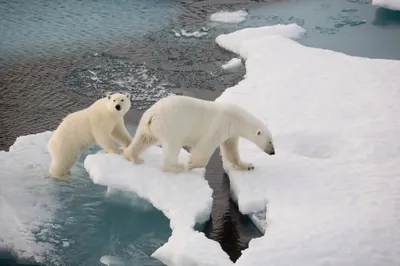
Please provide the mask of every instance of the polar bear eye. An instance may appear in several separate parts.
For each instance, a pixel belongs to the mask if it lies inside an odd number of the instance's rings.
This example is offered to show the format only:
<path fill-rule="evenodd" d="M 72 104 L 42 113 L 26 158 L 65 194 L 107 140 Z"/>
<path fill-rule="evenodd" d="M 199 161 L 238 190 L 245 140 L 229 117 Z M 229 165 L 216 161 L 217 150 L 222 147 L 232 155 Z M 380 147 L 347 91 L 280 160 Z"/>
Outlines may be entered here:
<path fill-rule="evenodd" d="M 115 102 L 115 99 L 112 101 Z"/>
<path fill-rule="evenodd" d="M 257 130 L 256 135 L 261 135 L 262 133 L 262 131 L 261 130 Z"/>
<path fill-rule="evenodd" d="M 125 100 L 122 99 L 121 101 L 123 102 Z"/>

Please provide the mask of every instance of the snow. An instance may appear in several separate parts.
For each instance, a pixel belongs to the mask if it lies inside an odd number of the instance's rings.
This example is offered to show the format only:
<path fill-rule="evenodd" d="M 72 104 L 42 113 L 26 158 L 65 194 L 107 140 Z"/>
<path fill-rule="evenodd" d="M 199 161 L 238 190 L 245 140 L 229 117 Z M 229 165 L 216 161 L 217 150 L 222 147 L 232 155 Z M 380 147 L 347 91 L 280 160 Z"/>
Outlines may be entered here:
<path fill-rule="evenodd" d="M 45 238 L 49 229 L 55 226 L 51 224 L 54 214 L 58 207 L 58 203 L 57 196 L 54 192 L 54 186 L 51 179 L 47 178 L 50 161 L 50 157 L 47 150 L 47 142 L 52 133 L 50 132 L 42 132 L 44 133 L 30 135 L 17 138 L 14 144 L 10 147 L 8 152 L 4 151 L 0 151 L 0 224 L 1 231 L 0 238 L 0 246 L 6 246 L 16 252 L 19 257 L 26 258 L 32 258 L 42 263 L 46 255 L 52 248 L 51 244 L 47 243 L 42 243 L 39 239 Z"/>
<path fill-rule="evenodd" d="M 132 192 L 152 203 L 154 207 L 162 211 L 169 220 L 173 230 L 176 226 L 193 228 L 196 223 L 203 223 L 208 220 L 211 212 L 212 202 L 212 191 L 204 177 L 205 169 L 196 169 L 195 171 L 183 172 L 179 174 L 165 173 L 161 171 L 161 148 L 157 146 L 153 146 L 143 154 L 144 164 L 140 165 L 136 165 L 124 159 L 121 155 L 109 154 L 92 154 L 87 156 L 84 162 L 85 167 L 94 183 L 114 188 Z M 188 153 L 182 148 L 179 159 L 183 162 L 188 160 Z"/>
<path fill-rule="evenodd" d="M 231 51 L 235 51 L 246 60 L 247 77 L 237 85 L 226 90 L 216 101 L 237 103 L 265 121 L 273 133 L 276 152 L 274 156 L 267 156 L 253 144 L 244 140 L 240 142 L 240 152 L 243 160 L 251 161 L 257 168 L 251 172 L 229 171 L 232 193 L 238 200 L 240 212 L 246 214 L 267 210 L 267 228 L 264 237 L 252 240 L 235 265 L 361 265 L 367 266 L 378 265 L 400 265 L 400 137 L 400 106 L 398 102 L 400 98 L 400 76 L 400 61 L 354 57 L 332 51 L 307 47 L 285 37 L 294 35 L 266 36 L 261 29 L 246 29 L 246 39 L 241 31 L 217 37 L 218 44 Z"/>
<path fill-rule="evenodd" d="M 231 12 L 225 11 L 221 11 L 214 13 L 210 16 L 210 21 L 226 23 L 240 23 L 246 20 L 246 18 L 248 14 L 245 10 L 240 10 L 238 11 Z"/>
<path fill-rule="evenodd" d="M 271 26 L 267 26 L 252 28 L 247 28 L 236 31 L 232 33 L 219 35 L 216 39 L 216 43 L 223 48 L 234 53 L 239 54 L 241 46 L 244 40 L 248 42 L 261 36 L 277 35 L 288 38 L 295 39 L 300 38 L 306 31 L 305 29 L 295 24 L 284 25 L 282 24 Z"/>
<path fill-rule="evenodd" d="M 396 10 L 400 10 L 400 0 L 372 0 L 372 5 L 373 5 L 389 9 Z"/>
<path fill-rule="evenodd" d="M 242 63 L 242 62 L 240 58 L 234 58 L 232 59 L 223 65 L 222 66 L 223 69 L 225 70 L 234 68 L 239 67 Z"/>
<path fill-rule="evenodd" d="M 204 266 L 228 266 L 232 265 L 228 255 L 224 252 L 218 243 L 205 237 L 204 233 L 195 231 L 185 228 L 173 231 L 171 236 L 166 244 L 153 253 L 152 257 L 156 258 L 167 265 Z"/>
<path fill-rule="evenodd" d="M 166 217 L 170 219 L 170 226 L 173 231 L 173 236 L 179 236 L 177 242 L 181 242 L 181 248 L 179 249 L 169 249 L 170 246 L 176 247 L 175 241 L 169 242 L 159 249 L 163 251 L 156 251 L 154 257 L 165 260 L 164 256 L 168 253 L 171 258 L 175 256 L 180 256 L 180 250 L 183 246 L 187 246 L 187 235 L 179 233 L 183 231 L 194 234 L 194 225 L 206 222 L 210 217 L 212 205 L 212 191 L 204 177 L 205 169 L 197 169 L 193 171 L 185 172 L 177 174 L 169 173 L 165 173 L 161 171 L 161 163 L 162 151 L 160 147 L 154 146 L 148 149 L 143 155 L 145 163 L 141 165 L 135 165 L 121 157 L 123 156 L 112 154 L 99 154 L 88 155 L 84 161 L 84 165 L 88 172 L 94 183 L 106 186 L 108 187 L 107 195 L 114 194 L 119 190 L 133 193 L 132 199 L 139 197 L 147 200 L 156 208 L 162 211 Z M 188 162 L 188 153 L 182 148 L 180 155 L 180 162 Z"/>

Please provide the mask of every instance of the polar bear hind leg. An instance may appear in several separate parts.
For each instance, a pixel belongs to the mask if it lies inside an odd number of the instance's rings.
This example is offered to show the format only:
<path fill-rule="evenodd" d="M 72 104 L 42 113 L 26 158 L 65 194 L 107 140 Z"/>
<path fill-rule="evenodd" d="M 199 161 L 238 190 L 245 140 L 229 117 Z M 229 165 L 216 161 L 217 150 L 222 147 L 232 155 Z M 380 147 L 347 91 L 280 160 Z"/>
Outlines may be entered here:
<path fill-rule="evenodd" d="M 154 136 L 139 129 L 138 129 L 132 141 L 129 145 L 129 146 L 124 149 L 123 154 L 124 158 L 129 161 L 133 162 L 136 164 L 140 164 L 144 163 L 144 161 L 140 156 L 140 154 L 144 152 L 146 150 L 151 146 L 157 143 L 157 139 Z"/>
<path fill-rule="evenodd" d="M 254 168 L 253 164 L 241 161 L 238 150 L 238 138 L 236 137 L 232 137 L 225 141 L 220 145 L 220 150 L 222 158 L 224 165 L 226 165 L 230 168 L 241 171 L 249 171 L 254 169 Z"/>
<path fill-rule="evenodd" d="M 51 176 L 54 178 L 61 179 L 67 179 L 70 173 L 70 169 L 73 167 L 76 162 L 78 158 L 79 154 L 72 154 L 69 156 L 65 156 L 65 154 L 52 154 L 52 159 L 50 169 L 49 171 Z"/>
<path fill-rule="evenodd" d="M 162 170 L 164 172 L 169 172 L 176 173 L 183 172 L 185 168 L 184 164 L 179 163 L 179 154 L 182 147 L 182 145 L 181 144 L 164 142 L 163 144 L 162 142 L 162 151 L 163 155 Z"/>

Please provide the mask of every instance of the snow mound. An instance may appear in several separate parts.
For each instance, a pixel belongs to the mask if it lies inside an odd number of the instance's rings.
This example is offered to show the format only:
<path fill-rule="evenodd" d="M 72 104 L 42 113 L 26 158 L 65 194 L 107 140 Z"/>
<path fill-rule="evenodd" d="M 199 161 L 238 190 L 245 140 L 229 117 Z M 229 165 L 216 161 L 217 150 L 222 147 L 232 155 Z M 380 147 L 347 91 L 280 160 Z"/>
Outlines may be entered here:
<path fill-rule="evenodd" d="M 400 61 L 354 57 L 332 51 L 307 47 L 289 39 L 277 36 L 265 36 L 262 30 L 248 29 L 217 37 L 218 44 L 229 50 L 238 52 L 241 57 L 246 59 L 246 78 L 237 85 L 226 90 L 216 101 L 237 103 L 265 121 L 273 133 L 276 152 L 274 156 L 267 156 L 253 144 L 245 140 L 240 140 L 240 153 L 243 160 L 252 162 L 256 168 L 250 172 L 229 171 L 232 193 L 238 200 L 240 212 L 247 214 L 267 210 L 267 228 L 264 237 L 252 241 L 236 264 L 241 266 L 254 265 L 338 265 L 345 266 L 362 265 L 366 266 L 381 265 L 394 266 L 400 264 L 400 145 L 400 87 Z M 292 26 L 295 34 L 301 32 L 299 27 Z M 293 37 L 291 30 L 285 37 Z"/>
<path fill-rule="evenodd" d="M 223 48 L 227 50 L 237 54 L 241 54 L 240 49 L 243 42 L 248 42 L 254 39 L 257 39 L 263 36 L 267 36 L 276 35 L 288 38 L 295 39 L 299 38 L 307 31 L 301 27 L 296 24 L 290 24 L 286 25 L 282 24 L 276 25 L 251 28 L 247 28 L 236 31 L 232 33 L 219 35 L 216 39 L 216 43 Z M 244 58 L 246 58 L 247 53 L 243 53 Z"/>
<path fill-rule="evenodd" d="M 238 11 L 230 12 L 226 11 L 222 11 L 214 13 L 210 16 L 210 21 L 226 23 L 240 23 L 246 20 L 246 18 L 248 14 L 245 10 L 240 10 Z"/>
<path fill-rule="evenodd" d="M 389 9 L 394 10 L 400 10 L 400 0 L 372 0 L 372 5 L 373 5 Z"/>
<path fill-rule="evenodd" d="M 221 67 L 225 70 L 234 68 L 239 67 L 242 63 L 241 59 L 239 58 L 234 58 L 232 59 L 223 65 Z"/>
<path fill-rule="evenodd" d="M 170 219 L 170 223 L 172 230 L 176 227 L 194 227 L 196 223 L 203 223 L 208 220 L 211 212 L 212 204 L 212 191 L 204 177 L 205 169 L 197 169 L 194 171 L 183 172 L 179 174 L 165 173 L 161 171 L 161 148 L 154 146 L 148 149 L 143 155 L 145 163 L 140 165 L 136 165 L 124 159 L 121 155 L 109 154 L 96 154 L 88 155 L 84 161 L 84 165 L 94 183 L 136 193 L 140 197 L 145 199 L 152 203 L 154 207 L 162 211 L 166 217 Z M 188 153 L 182 149 L 180 155 L 180 161 L 188 161 Z"/>
<path fill-rule="evenodd" d="M 42 263 L 47 253 L 52 249 L 52 244 L 41 242 L 40 239 L 46 238 L 47 231 L 54 226 L 51 222 L 58 205 L 57 195 L 53 194 L 54 187 L 51 179 L 47 178 L 50 161 L 50 156 L 47 149 L 47 144 L 52 132 L 45 132 L 43 133 L 18 137 L 13 145 L 10 147 L 9 152 L 0 151 L 0 246 L 6 246 L 16 252 L 19 257 L 26 258 L 31 258 Z"/>

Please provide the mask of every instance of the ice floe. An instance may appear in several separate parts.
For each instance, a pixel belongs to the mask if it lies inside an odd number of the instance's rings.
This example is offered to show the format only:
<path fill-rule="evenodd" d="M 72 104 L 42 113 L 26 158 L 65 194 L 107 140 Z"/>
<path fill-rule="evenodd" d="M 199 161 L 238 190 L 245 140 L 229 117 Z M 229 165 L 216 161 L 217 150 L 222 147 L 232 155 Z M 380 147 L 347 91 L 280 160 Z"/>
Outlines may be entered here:
<path fill-rule="evenodd" d="M 240 23 L 246 20 L 246 18 L 248 14 L 245 10 L 239 10 L 237 11 L 230 12 L 228 11 L 221 11 L 211 14 L 210 19 L 210 21 L 226 23 Z"/>
<path fill-rule="evenodd" d="M 394 10 L 399 10 L 400 12 L 400 0 L 372 0 L 372 5 L 373 5 L 389 9 Z"/>
<path fill-rule="evenodd" d="M 43 261 L 47 253 L 51 251 L 53 247 L 49 242 L 41 242 L 48 232 L 54 226 L 51 222 L 58 207 L 58 203 L 57 196 L 54 192 L 54 185 L 49 178 L 45 178 L 48 174 L 48 170 L 50 159 L 47 148 L 47 142 L 52 133 L 50 132 L 30 135 L 17 138 L 14 144 L 10 147 L 8 152 L 4 151 L 0 151 L 0 246 L 9 248 L 16 252 L 19 257 L 33 259 L 40 262 Z"/>
<path fill-rule="evenodd" d="M 266 122 L 274 135 L 276 156 L 265 155 L 249 142 L 244 140 L 240 141 L 240 153 L 244 159 L 253 162 L 256 168 L 253 172 L 229 171 L 232 194 L 238 201 L 240 212 L 249 214 L 266 210 L 267 224 L 265 236 L 251 241 L 249 247 L 237 261 L 235 265 L 368 265 L 398 265 L 400 261 L 400 172 L 400 106 L 398 102 L 400 98 L 400 61 L 354 57 L 332 51 L 307 47 L 284 37 L 293 36 L 289 31 L 282 36 L 265 36 L 261 29 L 245 29 L 247 36 L 243 36 L 243 30 L 229 34 L 230 38 L 219 36 L 216 41 L 220 46 L 237 53 L 246 60 L 246 78 L 237 85 L 226 90 L 216 101 L 233 102 L 238 104 L 257 115 Z"/>
<path fill-rule="evenodd" d="M 234 58 L 232 59 L 226 63 L 221 66 L 224 70 L 230 69 L 238 67 L 242 64 L 242 60 L 239 58 Z"/>

